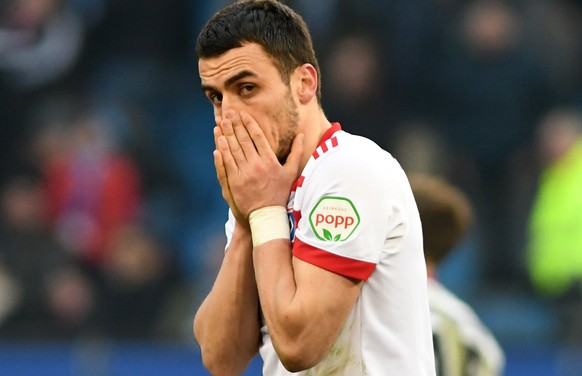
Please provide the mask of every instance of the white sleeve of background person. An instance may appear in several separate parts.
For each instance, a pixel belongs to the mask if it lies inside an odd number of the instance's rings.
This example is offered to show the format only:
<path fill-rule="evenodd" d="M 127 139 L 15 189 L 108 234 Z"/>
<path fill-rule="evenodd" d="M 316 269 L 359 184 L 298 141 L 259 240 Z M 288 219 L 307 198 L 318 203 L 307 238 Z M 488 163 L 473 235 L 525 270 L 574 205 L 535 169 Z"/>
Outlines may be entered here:
<path fill-rule="evenodd" d="M 448 368 L 450 374 L 460 374 L 466 371 L 467 366 L 473 370 L 472 375 L 479 376 L 502 376 L 505 360 L 503 351 L 493 335 L 484 325 L 470 306 L 456 296 L 437 281 L 431 280 L 428 285 L 429 301 L 435 334 L 439 337 L 442 353 L 443 365 Z M 469 351 L 475 353 L 476 357 L 471 360 L 472 364 L 467 365 L 466 355 Z"/>

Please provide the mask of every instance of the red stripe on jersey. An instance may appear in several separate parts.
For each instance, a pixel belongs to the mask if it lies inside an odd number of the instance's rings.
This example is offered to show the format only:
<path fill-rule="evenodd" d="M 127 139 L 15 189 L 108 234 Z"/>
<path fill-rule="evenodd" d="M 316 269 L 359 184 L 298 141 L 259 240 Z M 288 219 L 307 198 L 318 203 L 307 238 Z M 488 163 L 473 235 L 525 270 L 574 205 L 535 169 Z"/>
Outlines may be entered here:
<path fill-rule="evenodd" d="M 331 138 L 332 148 L 334 147 L 337 147 L 338 146 L 338 142 L 337 137 L 333 137 Z"/>
<path fill-rule="evenodd" d="M 317 147 L 321 147 L 324 154 L 328 149 L 328 146 L 326 145 L 326 141 L 330 139 L 336 132 L 341 130 L 341 126 L 339 123 L 335 122 L 331 124 L 331 127 L 326 130 L 323 135 Z M 320 155 L 316 149 L 313 153 L 312 155 L 314 159 L 318 159 Z M 332 138 L 332 147 L 334 147 L 338 146 L 337 139 L 335 139 L 335 143 Z"/>
<path fill-rule="evenodd" d="M 302 215 L 301 211 L 295 211 L 294 209 L 293 214 L 293 215 L 295 222 L 296 230 L 299 229 L 299 222 L 302 216 Z"/>
<path fill-rule="evenodd" d="M 298 189 L 296 188 L 302 187 L 303 183 L 305 179 L 305 178 L 302 174 L 294 183 L 291 188 L 291 192 L 294 192 Z"/>
<path fill-rule="evenodd" d="M 309 245 L 296 238 L 293 245 L 293 255 L 302 260 L 316 266 L 343 276 L 360 280 L 367 280 L 374 270 L 376 265 L 374 263 L 357 260 L 337 255 Z"/>
<path fill-rule="evenodd" d="M 331 127 L 326 130 L 322 136 L 318 146 L 322 146 L 326 141 L 332 137 L 334 133 L 341 130 L 341 126 L 339 123 L 335 122 L 331 124 Z"/>
<path fill-rule="evenodd" d="M 295 187 L 297 188 L 302 187 L 303 184 L 305 179 L 305 176 L 301 175 L 296 182 L 296 183 Z"/>

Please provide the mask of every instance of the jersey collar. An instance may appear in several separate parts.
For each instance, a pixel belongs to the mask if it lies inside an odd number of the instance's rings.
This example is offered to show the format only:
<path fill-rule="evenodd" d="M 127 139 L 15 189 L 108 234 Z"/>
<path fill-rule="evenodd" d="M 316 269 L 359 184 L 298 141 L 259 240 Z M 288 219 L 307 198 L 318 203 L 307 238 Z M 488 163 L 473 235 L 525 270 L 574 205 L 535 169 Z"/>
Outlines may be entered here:
<path fill-rule="evenodd" d="M 326 130 L 322 136 L 318 145 L 318 146 L 322 146 L 326 141 L 330 139 L 333 135 L 335 133 L 338 131 L 342 130 L 341 126 L 339 122 L 333 122 L 332 124 L 331 122 L 331 127 Z"/>

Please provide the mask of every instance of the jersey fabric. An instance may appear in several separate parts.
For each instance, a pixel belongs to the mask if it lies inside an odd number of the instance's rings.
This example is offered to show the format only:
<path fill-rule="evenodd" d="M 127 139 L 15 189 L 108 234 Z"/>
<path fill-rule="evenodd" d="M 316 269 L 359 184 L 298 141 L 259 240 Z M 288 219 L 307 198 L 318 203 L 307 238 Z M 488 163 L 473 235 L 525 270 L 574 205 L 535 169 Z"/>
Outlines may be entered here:
<path fill-rule="evenodd" d="M 350 278 L 364 281 L 358 298 L 337 340 L 328 354 L 317 366 L 302 372 L 290 373 L 281 364 L 272 345 L 267 326 L 262 327 L 263 342 L 259 351 L 264 362 L 263 374 L 271 376 L 298 375 L 378 376 L 382 375 L 417 376 L 435 375 L 434 359 L 427 294 L 427 277 L 424 259 L 420 218 L 407 177 L 399 164 L 390 154 L 368 139 L 350 134 L 342 130 L 339 123 L 333 123 L 331 128 L 326 131 L 292 190 L 288 204 L 291 223 L 292 252 L 295 257 L 329 271 Z M 234 226 L 234 219 L 232 215 L 226 227 L 229 240 Z"/>
<path fill-rule="evenodd" d="M 428 289 L 435 349 L 437 376 L 502 376 L 505 359 L 501 348 L 489 330 L 485 327 L 471 308 L 437 281 L 430 278 Z"/>

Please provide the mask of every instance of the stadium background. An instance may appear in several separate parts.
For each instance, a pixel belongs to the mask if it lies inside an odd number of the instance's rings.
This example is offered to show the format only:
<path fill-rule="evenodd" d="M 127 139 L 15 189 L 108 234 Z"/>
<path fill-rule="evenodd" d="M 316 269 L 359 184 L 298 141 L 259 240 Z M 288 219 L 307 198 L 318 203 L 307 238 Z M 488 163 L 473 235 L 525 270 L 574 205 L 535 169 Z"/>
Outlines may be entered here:
<path fill-rule="evenodd" d="M 215 275 L 224 241 L 222 232 L 225 210 L 212 167 L 212 112 L 199 87 L 194 42 L 201 25 L 225 1 L 195 0 L 7 0 L 0 3 L 0 327 L 0 375 L 205 375 L 191 332 L 192 316 Z M 582 375 L 582 351 L 563 344 L 552 303 L 531 284 L 527 260 L 527 224 L 541 169 L 536 145 L 540 124 L 556 109 L 579 109 L 582 104 L 582 1 L 572 0 L 471 1 L 463 0 L 288 0 L 308 21 L 322 68 L 324 107 L 329 118 L 342 122 L 347 131 L 367 135 L 393 153 L 408 171 L 426 171 L 446 177 L 470 193 L 479 217 L 470 235 L 440 270 L 442 282 L 471 304 L 497 337 L 507 354 L 506 376 Z M 261 362 L 256 358 L 246 374 L 257 375 Z"/>

